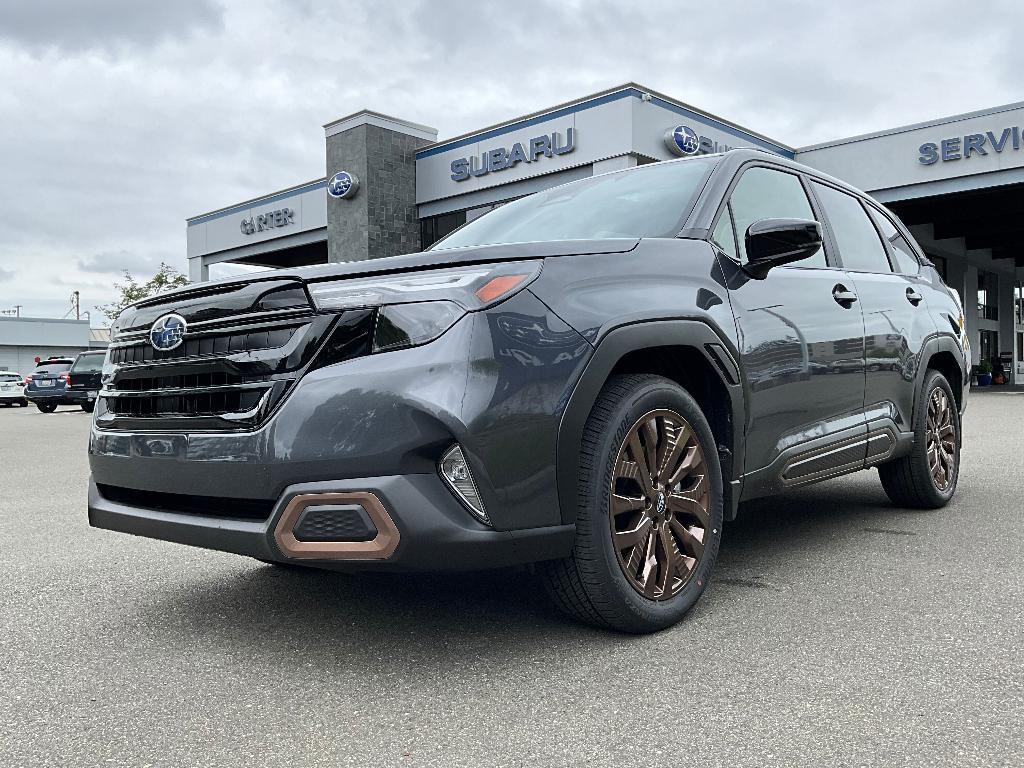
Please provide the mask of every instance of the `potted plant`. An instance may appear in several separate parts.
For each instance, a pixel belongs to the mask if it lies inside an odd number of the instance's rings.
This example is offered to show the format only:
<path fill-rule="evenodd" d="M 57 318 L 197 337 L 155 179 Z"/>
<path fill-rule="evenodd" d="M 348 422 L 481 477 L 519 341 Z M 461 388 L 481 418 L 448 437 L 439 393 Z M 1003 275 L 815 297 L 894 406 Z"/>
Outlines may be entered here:
<path fill-rule="evenodd" d="M 978 365 L 978 386 L 989 386 L 992 382 L 992 364 L 986 359 L 982 359 Z"/>

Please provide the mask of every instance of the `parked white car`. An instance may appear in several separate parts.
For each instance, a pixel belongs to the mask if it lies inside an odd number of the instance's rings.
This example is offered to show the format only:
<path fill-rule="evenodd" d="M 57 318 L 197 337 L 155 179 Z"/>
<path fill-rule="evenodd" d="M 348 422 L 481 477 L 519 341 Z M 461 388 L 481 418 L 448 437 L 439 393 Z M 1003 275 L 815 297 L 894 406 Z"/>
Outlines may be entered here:
<path fill-rule="evenodd" d="M 16 404 L 22 406 L 28 406 L 28 401 L 25 395 L 24 377 L 20 374 L 16 372 L 6 371 L 0 371 L 0 406 L 8 406 Z"/>

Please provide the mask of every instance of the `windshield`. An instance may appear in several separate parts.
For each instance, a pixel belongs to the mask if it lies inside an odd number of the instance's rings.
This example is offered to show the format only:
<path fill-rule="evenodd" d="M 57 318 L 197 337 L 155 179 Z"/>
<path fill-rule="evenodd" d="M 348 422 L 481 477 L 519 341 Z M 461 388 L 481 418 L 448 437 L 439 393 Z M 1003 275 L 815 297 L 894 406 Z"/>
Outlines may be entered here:
<path fill-rule="evenodd" d="M 607 174 L 566 184 L 513 201 L 465 225 L 435 245 L 431 250 L 480 245 L 578 239 L 672 237 L 677 235 L 693 203 L 718 159 L 709 157 L 672 162 L 657 163 L 626 171 Z"/>
<path fill-rule="evenodd" d="M 72 372 L 79 373 L 99 373 L 102 369 L 104 358 L 104 354 L 80 355 L 72 367 Z"/>
<path fill-rule="evenodd" d="M 36 374 L 54 374 L 69 371 L 71 364 L 70 362 L 52 362 L 50 363 L 42 363 L 38 365 L 34 372 Z"/>

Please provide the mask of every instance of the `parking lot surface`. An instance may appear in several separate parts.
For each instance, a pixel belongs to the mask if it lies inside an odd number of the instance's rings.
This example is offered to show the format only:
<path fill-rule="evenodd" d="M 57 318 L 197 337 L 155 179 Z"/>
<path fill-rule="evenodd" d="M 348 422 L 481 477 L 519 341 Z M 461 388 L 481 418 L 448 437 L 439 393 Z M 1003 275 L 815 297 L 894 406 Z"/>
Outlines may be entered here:
<path fill-rule="evenodd" d="M 695 610 L 676 628 L 646 638 L 610 634 L 574 624 L 551 607 L 535 578 L 525 571 L 449 576 L 354 576 L 270 567 L 253 560 L 88 528 L 85 507 L 89 416 L 69 407 L 47 416 L 32 409 L 0 409 L 0 766 L 428 766 L 715 766 L 1021 766 L 1024 760 L 1024 393 L 974 392 L 966 415 L 961 484 L 952 505 L 941 511 L 904 511 L 890 506 L 872 470 L 746 506 L 737 522 L 727 526 L 713 583 Z"/>

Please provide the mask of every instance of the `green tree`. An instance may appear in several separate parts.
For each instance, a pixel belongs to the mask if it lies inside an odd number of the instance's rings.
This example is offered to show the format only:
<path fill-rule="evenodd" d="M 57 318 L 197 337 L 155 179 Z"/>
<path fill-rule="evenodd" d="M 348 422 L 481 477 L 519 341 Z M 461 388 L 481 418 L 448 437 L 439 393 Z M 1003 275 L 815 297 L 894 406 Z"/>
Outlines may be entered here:
<path fill-rule="evenodd" d="M 99 305 L 95 308 L 104 313 L 112 323 L 124 309 L 131 304 L 169 290 L 187 285 L 189 281 L 187 277 L 166 263 L 161 262 L 159 269 L 155 275 L 145 282 L 139 283 L 126 269 L 124 273 L 124 282 L 114 284 L 119 294 L 119 298 L 111 304 Z"/>

